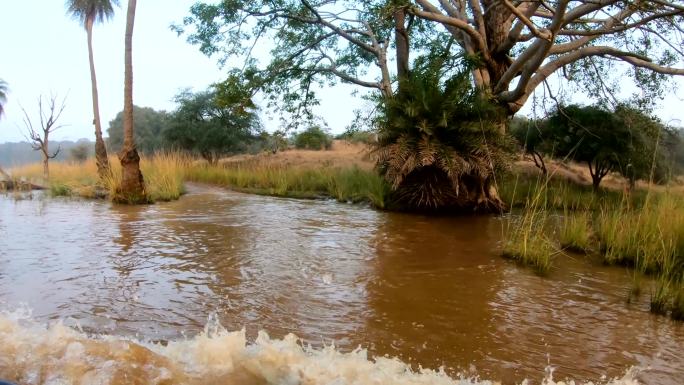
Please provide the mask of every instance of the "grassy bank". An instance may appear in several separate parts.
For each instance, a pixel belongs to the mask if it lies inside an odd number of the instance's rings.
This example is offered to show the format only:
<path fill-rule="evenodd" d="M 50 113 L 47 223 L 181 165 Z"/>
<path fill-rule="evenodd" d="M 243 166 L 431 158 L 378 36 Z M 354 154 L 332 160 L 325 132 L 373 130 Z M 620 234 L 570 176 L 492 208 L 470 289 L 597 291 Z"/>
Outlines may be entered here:
<path fill-rule="evenodd" d="M 345 168 L 331 166 L 309 167 L 290 167 L 273 163 L 256 161 L 233 164 L 222 166 L 211 166 L 204 164 L 197 164 L 186 169 L 185 176 L 190 181 L 209 183 L 247 192 L 284 197 L 311 198 L 330 197 L 342 202 L 350 202 L 355 203 L 366 202 L 378 208 L 385 208 L 389 188 L 382 178 L 373 171 L 364 170 L 356 166 Z"/>
<path fill-rule="evenodd" d="M 214 166 L 176 153 L 162 153 L 147 157 L 141 157 L 141 168 L 145 181 L 148 195 L 151 202 L 179 199 L 183 192 L 183 181 L 190 181 L 214 184 L 246 192 L 283 197 L 306 198 L 333 198 L 341 202 L 368 203 L 377 208 L 385 208 L 389 188 L 382 178 L 373 171 L 363 169 L 355 165 L 340 167 L 329 165 L 315 165 L 296 167 L 271 162 L 247 161 Z M 120 185 L 121 169 L 118 159 L 110 157 L 112 168 L 112 178 L 99 186 L 96 165 L 94 159 L 84 162 L 55 162 L 50 165 L 50 181 L 44 181 L 42 177 L 42 164 L 32 164 L 12 169 L 13 175 L 32 181 L 47 188 L 53 196 L 74 196 L 86 198 L 113 197 Z"/>
<path fill-rule="evenodd" d="M 50 177 L 48 181 L 43 180 L 43 173 L 42 164 L 36 163 L 14 168 L 10 171 L 15 177 L 29 180 L 36 184 L 46 187 L 53 196 L 76 196 L 85 198 L 114 197 L 121 181 L 121 168 L 118 160 L 114 155 L 109 158 L 112 169 L 112 178 L 100 184 L 94 158 L 84 162 L 54 162 L 50 164 Z M 179 198 L 184 191 L 183 187 L 184 173 L 191 163 L 191 159 L 182 155 L 173 153 L 161 153 L 148 157 L 142 157 L 140 166 L 145 179 L 147 196 L 151 202 L 173 200 Z"/>
<path fill-rule="evenodd" d="M 592 254 L 602 259 L 605 264 L 633 267 L 633 285 L 630 296 L 642 293 L 642 281 L 639 277 L 647 274 L 656 278 L 655 286 L 650 288 L 651 310 L 656 313 L 669 314 L 674 318 L 684 319 L 684 198 L 682 194 L 669 191 L 635 191 L 630 194 L 609 191 L 593 192 L 587 187 L 552 178 L 545 180 L 539 178 L 533 179 L 528 176 L 519 176 L 500 184 L 502 197 L 515 208 L 504 230 L 503 255 L 529 266 L 541 274 L 547 274 L 560 250 Z"/>

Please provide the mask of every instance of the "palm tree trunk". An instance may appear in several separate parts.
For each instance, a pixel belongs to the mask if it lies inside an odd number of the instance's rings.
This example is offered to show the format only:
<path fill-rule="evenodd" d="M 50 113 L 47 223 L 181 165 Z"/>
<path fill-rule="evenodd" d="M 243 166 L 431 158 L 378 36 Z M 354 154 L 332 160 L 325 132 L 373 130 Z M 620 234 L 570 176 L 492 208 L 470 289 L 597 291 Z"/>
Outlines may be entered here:
<path fill-rule="evenodd" d="M 132 45 L 132 39 L 136 4 L 136 0 L 129 0 L 128 4 L 126 29 L 125 38 L 125 70 L 123 126 L 124 134 L 124 144 L 119 156 L 122 167 L 122 180 L 118 200 L 130 203 L 142 203 L 146 201 L 146 197 L 143 176 L 139 167 L 140 158 L 134 142 L 133 101 Z"/>
<path fill-rule="evenodd" d="M 99 101 L 96 76 L 92 40 L 92 33 L 94 20 L 91 18 L 86 21 L 86 26 L 90 68 L 92 92 L 92 99 L 94 119 L 93 122 L 95 126 L 95 151 L 97 168 L 99 176 L 102 182 L 111 175 L 111 171 L 109 163 L 105 144 L 102 136 L 101 123 L 99 109 Z"/>

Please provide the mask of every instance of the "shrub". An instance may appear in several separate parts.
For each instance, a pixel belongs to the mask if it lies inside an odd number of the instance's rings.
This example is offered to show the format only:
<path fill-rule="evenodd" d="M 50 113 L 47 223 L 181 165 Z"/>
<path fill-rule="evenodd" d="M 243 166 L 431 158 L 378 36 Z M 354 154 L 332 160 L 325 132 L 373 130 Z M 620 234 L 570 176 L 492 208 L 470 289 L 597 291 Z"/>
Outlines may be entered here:
<path fill-rule="evenodd" d="M 299 149 L 306 149 L 315 150 L 330 149 L 332 145 L 332 138 L 325 131 L 318 126 L 312 126 L 304 131 L 295 135 L 294 138 L 295 147 Z"/>

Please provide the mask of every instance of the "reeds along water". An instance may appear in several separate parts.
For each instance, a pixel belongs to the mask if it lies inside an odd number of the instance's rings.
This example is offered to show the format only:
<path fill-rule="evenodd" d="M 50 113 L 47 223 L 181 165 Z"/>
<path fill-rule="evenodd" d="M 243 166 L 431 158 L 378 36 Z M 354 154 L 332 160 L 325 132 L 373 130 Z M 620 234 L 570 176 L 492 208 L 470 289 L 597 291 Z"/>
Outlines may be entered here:
<path fill-rule="evenodd" d="M 382 357 L 371 360 L 364 349 L 343 353 L 331 346 L 318 349 L 303 346 L 293 334 L 280 339 L 272 339 L 265 332 L 260 332 L 255 342 L 248 343 L 244 330 L 229 332 L 211 319 L 202 333 L 192 338 L 163 344 L 106 336 L 91 337 L 58 323 L 45 327 L 32 321 L 25 311 L 0 314 L 0 378 L 26 385 L 98 384 L 103 385 L 171 384 L 233 385 L 279 384 L 404 385 L 419 385 L 494 384 L 495 382 L 466 377 L 450 377 L 441 370 L 413 370 L 406 364 L 396 359 Z M 623 378 L 606 381 L 608 385 L 636 385 L 636 371 L 631 370 Z M 549 374 L 541 383 L 546 385 L 575 384 L 575 382 L 555 382 Z"/>
<path fill-rule="evenodd" d="M 517 178 L 513 183 L 512 190 L 508 191 L 512 186 L 503 189 L 509 197 L 512 206 L 514 206 L 517 194 L 524 194 L 525 202 L 520 213 L 512 215 L 506 223 L 506 227 L 503 232 L 503 256 L 515 260 L 524 265 L 531 266 L 538 275 L 547 275 L 552 265 L 552 259 L 559 251 L 550 228 L 549 194 L 548 181 L 539 180 L 533 189 L 528 188 L 519 193 L 518 189 Z"/>
<path fill-rule="evenodd" d="M 514 206 L 520 199 L 517 194 L 522 195 L 525 200 L 519 212 L 511 217 L 504 232 L 504 255 L 532 267 L 540 274 L 546 274 L 551 267 L 552 259 L 558 252 L 558 245 L 566 250 L 577 252 L 597 252 L 606 263 L 633 267 L 633 286 L 629 297 L 641 293 L 641 275 L 653 275 L 657 281 L 650 291 L 652 312 L 662 314 L 668 314 L 677 319 L 684 319 L 684 196 L 670 191 L 648 191 L 617 198 L 614 193 L 585 196 L 576 188 L 566 188 L 551 179 L 538 179 L 533 183 L 523 177 L 519 190 L 517 184 L 505 186 L 504 190 Z M 559 205 L 563 204 L 564 199 L 565 203 L 558 226 L 551 225 L 550 217 L 557 214 Z M 580 198 L 588 200 L 583 204 L 578 203 Z M 552 233 L 557 229 L 558 235 Z"/>

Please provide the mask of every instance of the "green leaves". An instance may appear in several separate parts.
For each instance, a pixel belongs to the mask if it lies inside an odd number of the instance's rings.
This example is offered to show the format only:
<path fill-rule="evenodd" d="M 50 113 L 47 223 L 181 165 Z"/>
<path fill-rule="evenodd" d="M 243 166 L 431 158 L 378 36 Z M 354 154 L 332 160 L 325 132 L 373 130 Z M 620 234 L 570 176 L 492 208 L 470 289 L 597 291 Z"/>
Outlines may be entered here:
<path fill-rule="evenodd" d="M 119 6 L 119 0 L 66 0 L 67 13 L 77 20 L 85 27 L 89 20 L 96 23 L 101 23 L 113 17 L 115 6 Z"/>
<path fill-rule="evenodd" d="M 217 85 L 208 90 L 195 93 L 185 90 L 175 97 L 175 101 L 179 104 L 179 108 L 171 115 L 169 127 L 163 134 L 172 145 L 199 154 L 212 163 L 216 161 L 223 155 L 243 150 L 249 140 L 253 139 L 260 127 L 260 123 L 253 104 L 237 78 L 230 79 L 225 82 Z"/>
<path fill-rule="evenodd" d="M 379 169 L 400 196 L 415 204 L 436 207 L 445 204 L 461 194 L 466 194 L 464 184 L 472 183 L 475 179 L 483 181 L 491 179 L 496 171 L 507 168 L 509 161 L 509 147 L 506 139 L 497 126 L 502 116 L 498 107 L 493 105 L 474 89 L 468 79 L 468 74 L 460 72 L 450 76 L 435 70 L 436 66 L 426 65 L 423 72 L 415 71 L 402 87 L 401 92 L 393 98 L 383 101 L 381 108 L 382 114 L 379 125 L 380 138 L 375 150 Z M 446 186 L 439 181 L 439 175 L 444 175 L 448 181 Z"/>

